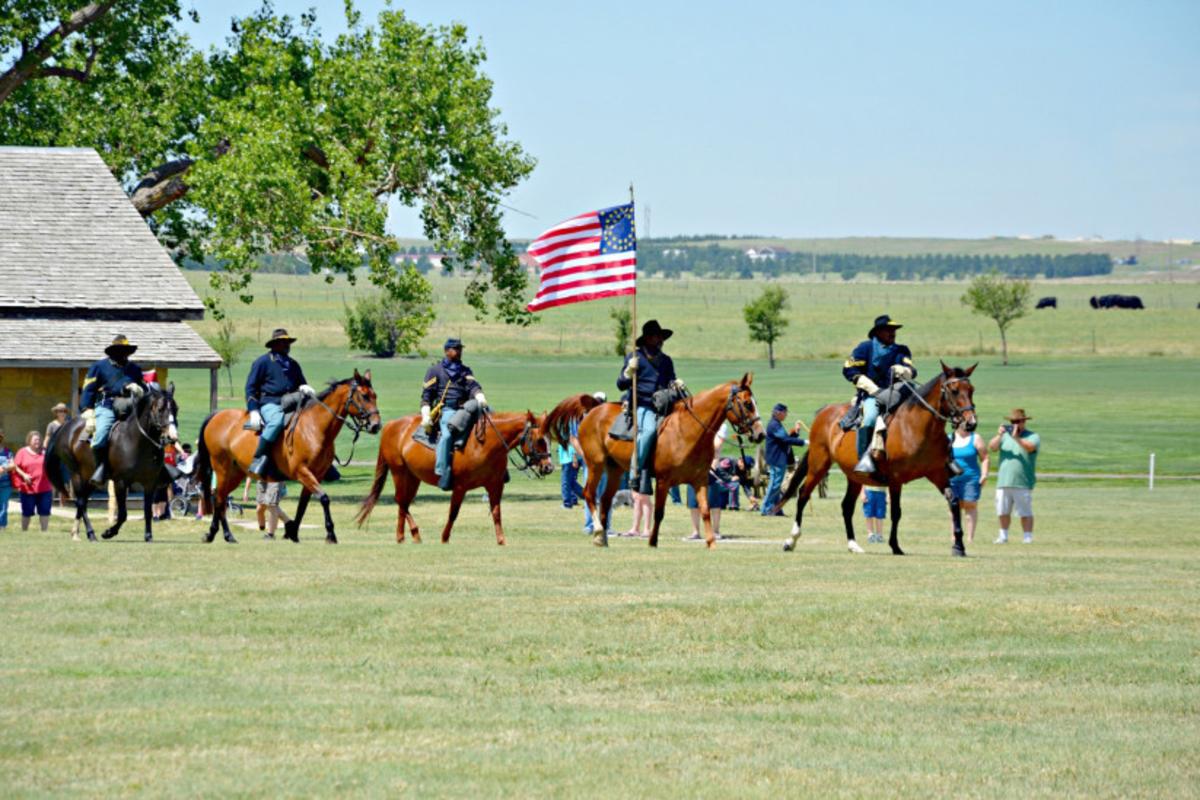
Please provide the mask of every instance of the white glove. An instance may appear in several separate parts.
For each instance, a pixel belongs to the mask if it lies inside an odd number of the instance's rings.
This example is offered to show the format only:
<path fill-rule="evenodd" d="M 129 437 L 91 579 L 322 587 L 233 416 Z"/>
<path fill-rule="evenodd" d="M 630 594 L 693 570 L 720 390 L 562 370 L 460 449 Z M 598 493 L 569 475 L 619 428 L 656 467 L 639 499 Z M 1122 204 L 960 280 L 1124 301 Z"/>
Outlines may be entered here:
<path fill-rule="evenodd" d="M 639 361 L 638 357 L 636 355 L 632 355 L 627 364 L 624 371 L 624 375 L 626 378 L 633 379 L 636 374 Z"/>
<path fill-rule="evenodd" d="M 259 411 L 257 410 L 250 411 L 250 419 L 249 423 L 251 429 L 257 431 L 263 429 L 263 420 Z"/>
<path fill-rule="evenodd" d="M 891 367 L 892 374 L 897 378 L 907 380 L 911 380 L 913 377 L 913 370 L 909 367 L 902 364 L 896 364 Z"/>
<path fill-rule="evenodd" d="M 855 386 L 869 395 L 873 397 L 879 393 L 880 389 L 870 378 L 865 375 L 859 375 L 855 381 Z"/>
<path fill-rule="evenodd" d="M 303 384 L 298 387 L 298 391 L 303 394 L 309 397 L 315 398 L 317 393 L 315 389 L 309 385 Z"/>
<path fill-rule="evenodd" d="M 474 397 L 474 398 L 481 409 L 485 409 L 489 407 L 486 398 L 482 392 L 478 392 Z"/>
<path fill-rule="evenodd" d="M 431 407 L 428 405 L 422 405 L 420 410 L 421 414 L 422 427 L 429 428 L 431 425 Z"/>
<path fill-rule="evenodd" d="M 144 394 L 144 389 L 139 384 L 133 383 L 128 383 L 124 388 L 124 392 L 129 396 L 135 399 L 140 399 Z"/>
<path fill-rule="evenodd" d="M 687 388 L 684 382 L 680 379 L 676 379 L 671 382 L 670 387 L 678 391 L 686 392 Z"/>
<path fill-rule="evenodd" d="M 95 411 L 94 409 L 90 408 L 84 410 L 81 415 L 85 423 L 85 431 L 89 437 L 95 433 L 96 426 Z"/>

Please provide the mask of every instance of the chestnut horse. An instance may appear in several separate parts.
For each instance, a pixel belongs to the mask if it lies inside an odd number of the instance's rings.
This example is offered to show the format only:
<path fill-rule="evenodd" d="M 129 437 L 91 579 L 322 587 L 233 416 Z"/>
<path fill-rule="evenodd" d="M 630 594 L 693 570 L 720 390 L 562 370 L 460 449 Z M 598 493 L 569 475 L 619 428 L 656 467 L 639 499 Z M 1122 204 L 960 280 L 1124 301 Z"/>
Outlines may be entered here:
<path fill-rule="evenodd" d="M 656 547 L 668 491 L 672 485 L 687 484 L 693 487 L 704 523 L 707 548 L 714 549 L 715 541 L 707 500 L 708 473 L 714 454 L 714 437 L 725 420 L 740 434 L 749 436 L 754 443 L 766 437 L 751 388 L 753 373 L 745 373 L 740 381 L 731 381 L 676 402 L 673 410 L 659 426 L 653 467 L 656 478 L 654 526 L 649 539 L 649 546 Z M 629 468 L 634 448 L 634 442 L 613 439 L 608 434 L 614 420 L 622 411 L 622 405 L 614 402 L 598 404 L 588 394 L 566 398 L 546 417 L 547 431 L 560 443 L 567 443 L 570 423 L 578 421 L 577 435 L 589 472 L 583 496 L 593 514 L 593 545 L 607 547 L 607 532 L 612 500 L 618 489 L 621 474 Z M 604 496 L 598 499 L 596 493 L 602 475 L 608 475 Z"/>
<path fill-rule="evenodd" d="M 488 496 L 497 544 L 506 545 L 500 507 L 510 453 L 515 451 L 523 463 L 516 466 L 522 470 L 529 469 L 540 475 L 551 474 L 553 466 L 542 426 L 545 416 L 538 418 L 528 411 L 508 413 L 484 413 L 462 452 L 454 452 L 451 466 L 453 477 L 449 514 L 442 533 L 442 542 L 447 543 L 465 495 L 473 488 L 484 487 Z M 392 475 L 398 509 L 396 542 L 404 543 L 406 522 L 410 526 L 414 543 L 421 543 L 419 529 L 409 510 L 422 482 L 437 486 L 438 478 L 434 471 L 435 452 L 412 438 L 422 421 L 418 414 L 390 421 L 383 428 L 373 484 L 370 492 L 362 502 L 356 521 L 360 527 L 365 523 L 380 498 L 388 473 Z"/>
<path fill-rule="evenodd" d="M 337 542 L 328 497 L 319 482 L 333 462 L 335 441 L 344 424 L 349 422 L 356 436 L 363 430 L 376 434 L 380 428 L 380 416 L 369 370 L 361 376 L 356 369 L 352 378 L 332 383 L 317 398 L 301 409 L 272 449 L 271 456 L 275 470 L 287 479 L 301 482 L 302 490 L 294 519 L 286 524 L 284 538 L 298 543 L 298 531 L 310 498 L 316 495 L 324 511 L 327 544 Z M 197 463 L 197 477 L 203 488 L 205 507 L 213 510 L 212 520 L 205 542 L 212 542 L 220 525 L 226 542 L 235 543 L 227 519 L 227 498 L 243 481 L 257 445 L 257 433 L 242 428 L 249 415 L 244 409 L 226 409 L 209 416 L 201 426 Z M 216 499 L 214 508 L 211 475 L 216 472 Z"/>
<path fill-rule="evenodd" d="M 974 388 L 969 379 L 977 364 L 965 369 L 949 367 L 942 363 L 942 371 L 933 379 L 918 388 L 902 403 L 888 424 L 884 458 L 877 460 L 878 470 L 886 482 L 881 483 L 853 473 L 857 462 L 856 430 L 843 431 L 838 424 L 849 404 L 826 406 L 819 410 L 811 426 L 810 446 L 783 492 L 777 508 L 800 492 L 792 531 L 782 547 L 786 551 L 792 551 L 800 535 L 804 509 L 813 491 L 836 463 L 848 479 L 842 509 L 849 550 L 855 553 L 864 552 L 854 539 L 853 516 L 862 485 L 885 486 L 889 489 L 891 519 L 890 546 L 894 555 L 904 555 L 898 543 L 898 527 L 901 516 L 900 497 L 903 484 L 925 477 L 941 491 L 949 503 L 954 529 L 953 556 L 965 556 L 962 535 L 960 504 L 949 489 L 951 452 L 946 427 L 948 422 L 954 427 L 964 420 L 971 431 L 976 424 L 973 400 Z"/>

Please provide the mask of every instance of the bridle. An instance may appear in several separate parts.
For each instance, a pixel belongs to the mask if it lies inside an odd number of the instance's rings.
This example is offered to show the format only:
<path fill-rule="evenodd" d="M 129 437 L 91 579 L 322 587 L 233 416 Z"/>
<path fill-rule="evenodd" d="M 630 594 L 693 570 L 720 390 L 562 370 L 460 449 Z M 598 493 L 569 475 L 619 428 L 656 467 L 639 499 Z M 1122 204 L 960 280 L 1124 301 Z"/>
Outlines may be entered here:
<path fill-rule="evenodd" d="M 757 413 L 752 414 L 746 409 L 746 404 L 738 398 L 742 386 L 736 383 L 730 387 L 723 414 L 722 420 L 733 411 L 734 417 L 733 427 L 737 436 L 750 435 L 753 431 L 754 424 L 762 420 Z M 711 425 L 702 421 L 693 410 L 691 401 L 694 395 L 689 395 L 684 402 L 684 407 L 692 418 L 699 424 L 704 431 L 714 435 L 720 427 L 719 422 L 715 428 Z"/>
<path fill-rule="evenodd" d="M 912 397 L 929 412 L 944 423 L 948 422 L 956 429 L 965 419 L 965 414 L 975 410 L 975 405 L 972 403 L 966 406 L 958 406 L 954 401 L 954 393 L 950 388 L 956 383 L 969 379 L 958 377 L 947 377 L 940 385 L 939 407 L 947 407 L 951 409 L 948 413 L 943 413 L 929 404 L 921 394 L 918 387 L 910 380 L 902 379 L 903 383 L 912 391 Z"/>
<path fill-rule="evenodd" d="M 359 387 L 357 379 L 351 379 L 348 385 L 349 391 L 346 399 L 342 405 L 342 413 L 336 412 L 319 397 L 313 398 L 337 420 L 348 426 L 353 431 L 353 435 L 350 454 L 345 460 L 341 460 L 334 451 L 334 461 L 340 466 L 345 466 L 351 462 L 358 438 L 371 422 L 372 416 L 379 417 L 379 409 L 371 410 L 364 407 L 357 399 Z"/>
<path fill-rule="evenodd" d="M 492 428 L 503 445 L 510 465 L 520 472 L 532 471 L 533 476 L 539 479 L 546 477 L 535 467 L 550 460 L 551 455 L 548 449 L 546 453 L 537 453 L 533 451 L 532 444 L 537 437 L 533 437 L 534 425 L 526 419 L 521 433 L 509 443 L 496 425 L 490 413 L 484 411 L 482 415 Z M 514 461 L 514 450 L 521 461 Z"/>
<path fill-rule="evenodd" d="M 168 405 L 167 421 L 165 425 L 153 420 L 152 427 L 158 427 L 159 436 L 157 440 L 151 436 L 142 424 L 141 415 L 136 408 L 132 416 L 140 435 L 158 450 L 163 450 L 166 444 L 170 439 L 169 435 L 170 426 L 175 423 L 174 415 L 170 409 L 170 399 L 166 393 L 152 391 L 148 395 L 148 404 L 147 408 L 149 412 L 149 404 L 154 401 L 155 396 L 161 396 Z"/>

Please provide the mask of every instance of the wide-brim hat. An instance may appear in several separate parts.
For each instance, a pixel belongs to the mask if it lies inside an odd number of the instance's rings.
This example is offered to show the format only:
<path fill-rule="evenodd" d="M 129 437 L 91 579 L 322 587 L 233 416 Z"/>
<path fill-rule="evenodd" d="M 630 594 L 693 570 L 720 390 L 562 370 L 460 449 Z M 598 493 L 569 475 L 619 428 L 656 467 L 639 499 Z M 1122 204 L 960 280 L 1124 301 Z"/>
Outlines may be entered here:
<path fill-rule="evenodd" d="M 1011 410 L 1006 418 L 1010 422 L 1028 421 L 1033 418 L 1027 415 L 1024 409 L 1020 408 L 1015 408 Z"/>
<path fill-rule="evenodd" d="M 447 339 L 443 346 L 444 351 L 452 348 L 455 349 L 462 350 L 464 346 L 462 341 L 458 338 L 452 337 Z"/>
<path fill-rule="evenodd" d="M 116 335 L 113 339 L 111 344 L 103 350 L 108 355 L 115 356 L 117 352 L 122 352 L 127 355 L 131 354 L 137 350 L 137 346 L 131 343 L 127 337 L 123 335 Z"/>
<path fill-rule="evenodd" d="M 868 338 L 873 338 L 878 329 L 883 328 L 890 328 L 897 329 L 903 327 L 903 325 L 895 321 L 889 315 L 885 314 L 879 316 L 875 319 L 873 327 L 868 331 Z"/>
<path fill-rule="evenodd" d="M 65 403 L 59 402 L 50 409 L 52 413 L 57 413 L 60 411 L 64 412 L 69 413 L 69 407 Z"/>
<path fill-rule="evenodd" d="M 289 342 L 296 341 L 296 337 L 289 335 L 286 329 L 282 328 L 277 328 L 273 330 L 270 338 L 266 341 L 264 346 L 269 348 L 274 343 L 278 341 L 284 341 Z"/>
<path fill-rule="evenodd" d="M 649 320 L 642 326 L 642 334 L 635 340 L 635 346 L 640 347 L 643 345 L 646 337 L 654 335 L 659 336 L 664 341 L 670 338 L 673 334 L 673 330 L 662 328 L 657 320 Z"/>
<path fill-rule="evenodd" d="M 778 402 L 773 406 L 772 413 L 779 412 L 787 412 L 788 408 L 783 402 Z"/>

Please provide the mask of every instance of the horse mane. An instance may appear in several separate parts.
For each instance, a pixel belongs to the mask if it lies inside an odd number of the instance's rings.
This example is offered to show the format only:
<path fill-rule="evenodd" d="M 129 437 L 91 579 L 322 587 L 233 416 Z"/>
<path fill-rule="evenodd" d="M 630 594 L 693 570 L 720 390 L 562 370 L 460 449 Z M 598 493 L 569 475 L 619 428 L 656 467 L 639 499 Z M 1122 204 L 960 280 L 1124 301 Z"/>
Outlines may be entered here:
<path fill-rule="evenodd" d="M 553 409 L 545 415 L 543 430 L 550 438 L 565 447 L 569 445 L 570 429 L 571 423 L 578 422 L 595 407 L 602 403 L 590 394 L 580 394 L 567 397 Z"/>
<path fill-rule="evenodd" d="M 918 387 L 916 393 L 909 395 L 904 401 L 902 405 L 917 404 L 916 396 L 925 397 L 938 381 L 950 378 L 967 378 L 969 377 L 964 369 L 960 367 L 951 367 L 950 375 L 943 371 L 939 371 L 935 376 Z"/>
<path fill-rule="evenodd" d="M 318 399 L 323 401 L 339 387 L 355 381 L 355 378 L 352 376 L 341 380 L 331 379 L 327 381 L 326 388 L 317 395 Z M 360 385 L 370 388 L 371 386 L 370 380 L 363 376 L 359 376 L 358 381 Z"/>

